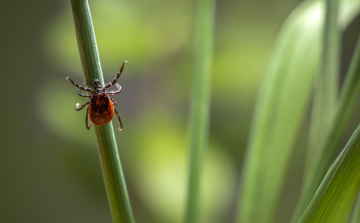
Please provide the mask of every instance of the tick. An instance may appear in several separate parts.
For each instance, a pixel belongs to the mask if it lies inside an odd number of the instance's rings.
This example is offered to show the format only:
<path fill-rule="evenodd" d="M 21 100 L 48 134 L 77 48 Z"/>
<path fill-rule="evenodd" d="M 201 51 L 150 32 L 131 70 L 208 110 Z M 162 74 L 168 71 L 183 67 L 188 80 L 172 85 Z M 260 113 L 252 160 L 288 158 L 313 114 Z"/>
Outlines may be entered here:
<path fill-rule="evenodd" d="M 72 84 L 78 88 L 78 94 L 82 97 L 87 97 L 91 99 L 80 107 L 78 102 L 76 105 L 76 111 L 81 111 L 85 106 L 89 105 L 88 106 L 85 119 L 86 127 L 89 130 L 91 126 L 91 122 L 89 126 L 88 117 L 94 125 L 102 126 L 108 123 L 112 120 L 115 111 L 120 125 L 119 130 L 121 131 L 123 127 L 120 117 L 115 107 L 116 105 L 116 101 L 108 95 L 113 95 L 121 93 L 121 86 L 116 82 L 120 76 L 124 68 L 124 66 L 127 61 L 124 61 L 122 65 L 120 70 L 114 79 L 102 88 L 99 80 L 97 79 L 94 80 L 94 89 L 86 87 L 85 88 L 85 84 L 81 86 L 74 82 L 71 78 L 67 77 L 66 80 L 69 80 Z M 107 91 L 105 90 L 111 87 L 116 83 L 117 91 Z M 91 93 L 89 94 L 82 94 L 82 90 Z"/>

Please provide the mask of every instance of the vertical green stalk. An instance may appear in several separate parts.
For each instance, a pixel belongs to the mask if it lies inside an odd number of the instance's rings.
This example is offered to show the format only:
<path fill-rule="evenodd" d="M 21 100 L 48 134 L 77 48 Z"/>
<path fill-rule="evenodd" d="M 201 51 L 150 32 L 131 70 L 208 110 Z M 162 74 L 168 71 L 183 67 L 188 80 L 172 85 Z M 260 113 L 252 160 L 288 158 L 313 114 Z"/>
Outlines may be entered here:
<path fill-rule="evenodd" d="M 114 133 L 111 121 L 110 123 L 104 126 L 94 126 L 100 157 L 103 174 L 111 211 L 114 223 L 131 223 L 135 222 L 132 212 L 120 161 L 119 157 Z M 96 43 L 95 34 L 92 22 L 89 6 L 87 0 L 71 0 L 71 4 L 76 34 L 80 56 L 82 66 L 85 78 L 86 86 L 93 87 L 94 79 L 99 79 L 103 87 L 104 84 L 100 62 Z"/>
<path fill-rule="evenodd" d="M 194 79 L 191 106 L 191 110 L 189 122 L 190 144 L 190 166 L 187 204 L 186 208 L 185 223 L 195 223 L 199 222 L 200 214 L 200 203 L 202 174 L 202 170 L 205 153 L 205 149 L 207 145 L 208 132 L 209 126 L 211 76 L 213 53 L 213 39 L 215 12 L 215 0 L 199 0 L 197 9 L 196 18 L 195 43 L 195 48 Z"/>

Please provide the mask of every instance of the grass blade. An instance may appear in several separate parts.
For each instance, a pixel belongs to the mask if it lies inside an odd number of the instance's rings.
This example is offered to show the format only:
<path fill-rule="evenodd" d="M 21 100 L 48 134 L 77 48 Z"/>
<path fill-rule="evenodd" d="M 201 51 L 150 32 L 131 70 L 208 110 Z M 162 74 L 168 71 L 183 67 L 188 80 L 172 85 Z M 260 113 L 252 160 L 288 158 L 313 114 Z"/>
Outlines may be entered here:
<path fill-rule="evenodd" d="M 185 220 L 186 223 L 195 223 L 199 222 L 200 214 L 200 197 L 203 163 L 208 136 L 209 122 L 211 75 L 213 52 L 213 38 L 216 0 L 199 0 L 197 10 L 196 16 L 195 47 L 194 80 L 191 105 L 191 112 L 189 121 L 190 139 L 190 166 L 188 192 Z"/>
<path fill-rule="evenodd" d="M 111 121 L 110 123 L 104 126 L 94 126 L 100 157 L 101 164 L 107 193 L 111 211 L 114 223 L 130 223 L 135 222 L 132 212 L 120 161 L 119 157 L 114 133 Z M 99 79 L 103 87 L 104 84 L 100 62 L 96 43 L 95 34 L 92 22 L 89 6 L 87 0 L 71 0 L 71 4 L 76 34 L 80 56 L 82 66 L 85 78 L 86 86 L 93 87 L 94 79 Z"/>
<path fill-rule="evenodd" d="M 299 222 L 302 223 L 339 223 L 343 222 L 346 223 L 348 219 L 360 189 L 360 126 L 360 124 L 342 152 L 338 157 L 329 170 L 306 211 Z"/>
<path fill-rule="evenodd" d="M 308 164 L 307 171 L 312 171 L 310 167 L 311 165 L 317 157 L 317 151 L 324 139 L 326 135 L 323 129 L 327 129 L 334 113 L 338 90 L 339 80 L 339 66 L 340 30 L 338 24 L 338 20 L 339 0 L 326 0 L 326 10 L 323 37 L 321 63 L 320 73 L 317 77 L 317 80 L 312 111 L 312 116 L 310 128 L 307 163 Z"/>

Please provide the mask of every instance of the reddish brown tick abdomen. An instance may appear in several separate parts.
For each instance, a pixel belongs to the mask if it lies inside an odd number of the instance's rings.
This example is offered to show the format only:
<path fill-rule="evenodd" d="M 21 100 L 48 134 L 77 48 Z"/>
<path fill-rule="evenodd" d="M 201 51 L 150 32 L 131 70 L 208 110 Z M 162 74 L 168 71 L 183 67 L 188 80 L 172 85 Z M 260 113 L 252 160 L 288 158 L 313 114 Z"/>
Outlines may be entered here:
<path fill-rule="evenodd" d="M 108 123 L 112 120 L 114 113 L 114 109 L 113 104 L 110 99 L 109 96 L 101 91 L 93 93 L 95 94 L 90 98 L 90 104 L 88 108 L 88 111 L 89 117 L 92 123 L 96 125 L 100 126 L 104 125 Z"/>

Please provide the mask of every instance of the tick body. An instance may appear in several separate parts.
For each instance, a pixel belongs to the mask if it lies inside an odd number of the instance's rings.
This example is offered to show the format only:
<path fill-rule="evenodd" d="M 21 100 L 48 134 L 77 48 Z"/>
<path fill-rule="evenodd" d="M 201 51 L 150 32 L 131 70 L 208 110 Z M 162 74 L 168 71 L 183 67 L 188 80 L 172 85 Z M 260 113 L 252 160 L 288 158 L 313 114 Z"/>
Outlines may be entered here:
<path fill-rule="evenodd" d="M 113 95 L 121 93 L 121 86 L 118 84 L 116 82 L 120 76 L 123 70 L 124 66 L 127 61 L 124 61 L 119 72 L 115 78 L 110 82 L 102 88 L 99 80 L 96 79 L 94 82 L 94 89 L 85 87 L 85 85 L 80 86 L 74 82 L 70 77 L 65 78 L 70 81 L 72 84 L 78 88 L 78 94 L 82 97 L 87 97 L 91 99 L 79 108 L 79 104 L 76 105 L 76 110 L 79 111 L 88 105 L 89 105 L 87 109 L 85 120 L 86 127 L 89 131 L 91 124 L 89 126 L 88 118 L 90 118 L 91 122 L 96 125 L 100 126 L 104 125 L 108 123 L 113 119 L 114 113 L 117 115 L 120 127 L 119 128 L 120 132 L 123 127 L 120 117 L 115 107 L 117 102 L 108 95 Z M 117 91 L 105 91 L 114 85 L 117 87 Z M 82 90 L 91 93 L 89 94 L 82 94 Z"/>
<path fill-rule="evenodd" d="M 92 123 L 99 126 L 104 125 L 108 123 L 112 120 L 114 113 L 114 108 L 113 103 L 107 94 L 102 92 L 98 92 L 100 93 L 96 93 L 91 97 L 90 102 L 88 109 L 88 111 L 89 117 Z"/>

